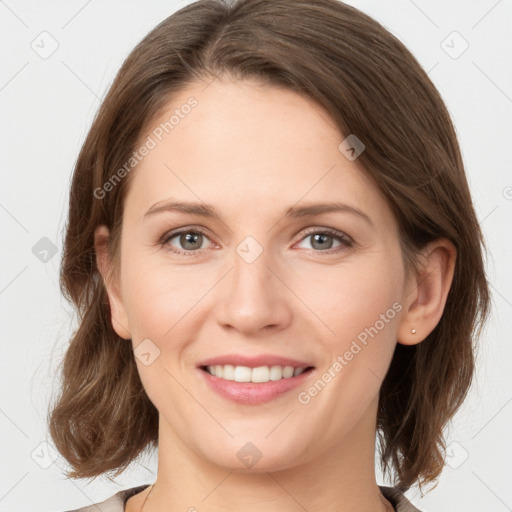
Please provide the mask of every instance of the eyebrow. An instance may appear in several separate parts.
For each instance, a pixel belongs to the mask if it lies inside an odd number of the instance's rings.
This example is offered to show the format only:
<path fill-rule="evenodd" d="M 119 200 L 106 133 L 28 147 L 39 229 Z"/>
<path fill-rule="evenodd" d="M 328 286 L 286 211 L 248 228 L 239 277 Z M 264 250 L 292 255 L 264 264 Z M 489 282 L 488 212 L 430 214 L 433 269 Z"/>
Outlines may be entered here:
<path fill-rule="evenodd" d="M 301 206 L 293 206 L 287 209 L 284 218 L 300 218 L 310 216 L 315 216 L 327 213 L 333 213 L 340 212 L 353 214 L 365 220 L 371 227 L 375 227 L 370 217 L 365 213 L 354 206 L 339 202 L 331 202 L 327 203 L 308 203 Z M 213 206 L 203 203 L 175 201 L 171 200 L 157 203 L 150 208 L 144 215 L 142 220 L 162 212 L 178 212 L 195 215 L 218 220 L 224 222 Z"/>

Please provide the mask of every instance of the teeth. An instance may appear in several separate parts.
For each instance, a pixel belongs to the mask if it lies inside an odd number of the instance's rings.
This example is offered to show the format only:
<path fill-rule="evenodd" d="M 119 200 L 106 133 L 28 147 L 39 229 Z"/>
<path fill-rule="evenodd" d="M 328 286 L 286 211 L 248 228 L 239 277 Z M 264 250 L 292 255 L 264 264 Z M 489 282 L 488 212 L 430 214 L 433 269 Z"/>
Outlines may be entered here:
<path fill-rule="evenodd" d="M 228 380 L 239 382 L 265 383 L 265 382 L 281 380 L 283 378 L 290 378 L 299 375 L 305 371 L 305 368 L 295 368 L 291 366 L 281 366 L 277 365 L 271 366 L 262 366 L 254 368 L 241 366 L 225 365 L 216 365 L 214 366 L 207 366 L 206 369 L 211 375 Z"/>

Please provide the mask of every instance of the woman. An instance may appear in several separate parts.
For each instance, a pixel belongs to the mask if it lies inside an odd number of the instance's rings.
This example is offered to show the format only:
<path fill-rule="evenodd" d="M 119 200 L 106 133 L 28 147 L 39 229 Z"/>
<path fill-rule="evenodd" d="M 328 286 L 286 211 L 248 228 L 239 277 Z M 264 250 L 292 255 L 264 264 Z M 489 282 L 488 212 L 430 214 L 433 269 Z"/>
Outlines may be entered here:
<path fill-rule="evenodd" d="M 375 20 L 338 0 L 240 0 L 230 5 L 214 0 L 190 4 L 160 23 L 127 57 L 101 107 L 79 155 L 73 177 L 61 277 L 62 290 L 80 312 L 80 322 L 63 362 L 63 388 L 49 416 L 49 429 L 56 446 L 72 467 L 69 478 L 121 473 L 143 450 L 158 446 L 159 461 L 156 482 L 121 491 L 102 504 L 105 509 L 131 512 L 247 510 L 418 511 L 402 494 L 413 485 L 433 483 L 444 468 L 444 428 L 464 401 L 474 370 L 473 344 L 488 314 L 489 295 L 482 255 L 484 244 L 473 206 L 454 129 L 441 97 L 410 52 Z M 394 487 L 377 486 L 374 468 L 375 438 L 383 471 L 393 477 Z"/>

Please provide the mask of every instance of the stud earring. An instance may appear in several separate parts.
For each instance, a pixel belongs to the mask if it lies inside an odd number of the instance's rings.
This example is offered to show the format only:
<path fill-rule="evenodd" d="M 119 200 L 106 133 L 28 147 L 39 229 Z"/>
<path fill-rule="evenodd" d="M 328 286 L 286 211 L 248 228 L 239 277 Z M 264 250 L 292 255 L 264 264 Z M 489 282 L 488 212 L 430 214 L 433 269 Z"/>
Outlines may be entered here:
<path fill-rule="evenodd" d="M 414 334 L 416 334 L 416 330 L 415 329 L 411 329 L 411 333 Z"/>

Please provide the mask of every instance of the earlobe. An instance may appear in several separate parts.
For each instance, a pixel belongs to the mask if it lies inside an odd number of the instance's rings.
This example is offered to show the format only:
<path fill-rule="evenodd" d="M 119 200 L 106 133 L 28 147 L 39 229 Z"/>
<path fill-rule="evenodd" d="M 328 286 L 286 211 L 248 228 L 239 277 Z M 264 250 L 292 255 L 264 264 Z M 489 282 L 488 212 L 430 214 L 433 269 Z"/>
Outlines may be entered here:
<path fill-rule="evenodd" d="M 107 242 L 109 237 L 109 231 L 107 227 L 103 225 L 96 228 L 95 233 L 95 243 L 96 263 L 108 295 L 111 313 L 111 319 L 112 325 L 116 333 L 122 338 L 127 340 L 131 338 L 126 311 L 122 299 L 117 275 L 113 270 L 109 255 Z"/>
<path fill-rule="evenodd" d="M 441 319 L 452 282 L 454 274 L 457 252 L 455 247 L 450 240 L 442 238 L 434 241 L 427 245 L 420 256 L 421 262 L 420 271 L 412 279 L 404 293 L 404 313 L 401 319 L 397 336 L 397 342 L 406 345 L 414 345 L 424 340 L 434 329 Z"/>

